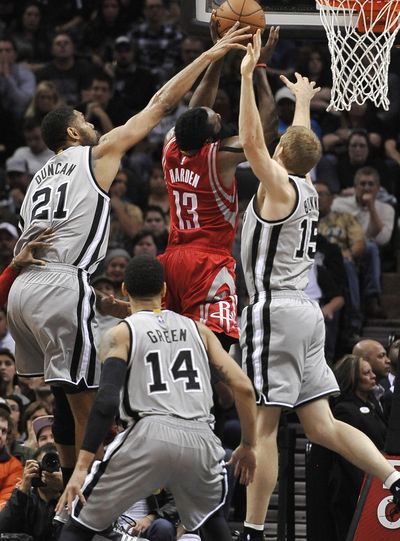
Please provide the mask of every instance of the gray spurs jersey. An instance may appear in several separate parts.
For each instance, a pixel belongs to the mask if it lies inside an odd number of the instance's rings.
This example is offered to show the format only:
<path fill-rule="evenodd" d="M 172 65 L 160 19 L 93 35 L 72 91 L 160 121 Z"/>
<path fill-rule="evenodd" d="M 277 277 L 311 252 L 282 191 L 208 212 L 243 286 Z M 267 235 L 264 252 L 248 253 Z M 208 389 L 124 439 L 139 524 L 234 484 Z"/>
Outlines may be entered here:
<path fill-rule="evenodd" d="M 303 290 L 308 282 L 308 274 L 315 256 L 318 218 L 318 196 L 315 188 L 301 177 L 289 175 L 289 181 L 293 184 L 297 195 L 294 209 L 285 219 L 276 221 L 268 221 L 261 218 L 255 208 L 256 196 L 254 196 L 247 207 L 243 222 L 241 245 L 241 258 L 247 289 L 251 302 L 256 302 L 259 294 L 265 291 L 276 290 Z"/>
<path fill-rule="evenodd" d="M 16 245 L 15 251 L 17 255 L 27 242 L 45 228 L 52 227 L 56 233 L 52 247 L 43 251 L 38 251 L 37 256 L 51 263 L 60 263 L 72 265 L 90 272 L 94 271 L 100 261 L 104 258 L 108 242 L 110 205 L 108 194 L 101 189 L 95 179 L 91 167 L 91 146 L 78 146 L 69 148 L 51 158 L 34 176 L 28 188 L 20 213 L 20 227 L 22 234 Z"/>
<path fill-rule="evenodd" d="M 208 356 L 196 324 L 190 319 L 168 310 L 161 311 L 140 311 L 125 319 L 129 327 L 131 336 L 131 348 L 128 364 L 127 380 L 122 395 L 120 417 L 127 421 L 149 415 L 167 415 L 186 419 L 213 422 L 213 417 L 210 412 L 213 404 Z"/>

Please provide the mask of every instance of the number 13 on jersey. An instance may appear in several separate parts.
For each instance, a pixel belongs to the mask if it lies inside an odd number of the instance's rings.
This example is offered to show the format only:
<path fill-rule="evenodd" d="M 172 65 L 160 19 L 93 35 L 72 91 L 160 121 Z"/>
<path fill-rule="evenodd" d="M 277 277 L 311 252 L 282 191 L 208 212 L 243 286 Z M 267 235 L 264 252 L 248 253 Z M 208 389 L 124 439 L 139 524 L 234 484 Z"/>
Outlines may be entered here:
<path fill-rule="evenodd" d="M 179 222 L 179 229 L 189 229 L 200 228 L 199 218 L 197 210 L 198 207 L 197 194 L 185 192 L 181 193 L 177 190 L 173 190 L 173 194 L 175 199 L 176 214 Z"/>

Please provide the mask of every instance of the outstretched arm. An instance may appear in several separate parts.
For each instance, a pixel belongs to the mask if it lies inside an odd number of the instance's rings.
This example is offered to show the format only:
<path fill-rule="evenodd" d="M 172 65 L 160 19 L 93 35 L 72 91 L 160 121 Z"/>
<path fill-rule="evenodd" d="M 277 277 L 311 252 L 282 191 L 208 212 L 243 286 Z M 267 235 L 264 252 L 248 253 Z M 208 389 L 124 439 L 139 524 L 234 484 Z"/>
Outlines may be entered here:
<path fill-rule="evenodd" d="M 261 49 L 260 54 L 255 71 L 255 80 L 258 99 L 258 108 L 263 129 L 265 142 L 267 146 L 274 140 L 278 138 L 278 117 L 273 94 L 267 76 L 266 67 L 273 54 L 279 39 L 279 33 L 280 27 L 272 27 L 270 29 L 268 39 L 266 43 Z"/>
<path fill-rule="evenodd" d="M 295 96 L 296 100 L 295 112 L 292 124 L 294 126 L 302 126 L 311 129 L 310 103 L 314 96 L 320 91 L 320 87 L 315 88 L 315 81 L 310 82 L 307 77 L 302 77 L 297 71 L 295 74 L 296 79 L 296 83 L 290 82 L 285 76 L 281 75 L 280 78 Z"/>
<path fill-rule="evenodd" d="M 195 90 L 189 103 L 189 108 L 191 108 L 203 106 L 211 108 L 213 107 L 217 94 L 223 63 L 223 56 L 222 58 L 210 64 L 205 73 L 201 81 Z M 218 42 L 218 37 L 216 29 L 215 10 L 213 10 L 210 22 L 210 28 L 211 38 L 214 44 Z"/>
<path fill-rule="evenodd" d="M 229 50 L 237 48 L 245 48 L 239 43 L 249 37 L 245 29 L 237 29 L 237 25 L 234 25 L 231 30 L 212 47 L 203 53 L 188 66 L 176 75 L 155 94 L 145 109 L 131 118 L 123 125 L 112 130 L 101 138 L 98 145 L 93 148 L 94 169 L 96 177 L 101 187 L 108 191 L 117 171 L 121 157 L 129 149 L 143 139 L 178 102 L 191 87 L 196 79 L 209 64 L 222 58 Z"/>

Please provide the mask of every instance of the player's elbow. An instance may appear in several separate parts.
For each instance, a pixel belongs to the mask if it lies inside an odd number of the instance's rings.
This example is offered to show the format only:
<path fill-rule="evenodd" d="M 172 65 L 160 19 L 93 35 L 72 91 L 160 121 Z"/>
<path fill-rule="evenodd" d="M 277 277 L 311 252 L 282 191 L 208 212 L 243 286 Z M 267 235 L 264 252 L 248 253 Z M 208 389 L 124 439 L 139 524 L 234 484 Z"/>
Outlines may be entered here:
<path fill-rule="evenodd" d="M 239 141 L 244 150 L 248 151 L 249 150 L 256 144 L 256 139 L 253 132 L 252 132 L 248 130 L 244 130 L 241 134 L 239 130 Z"/>
<path fill-rule="evenodd" d="M 149 103 L 149 107 L 156 111 L 160 119 L 170 113 L 173 109 L 174 105 L 168 97 L 167 93 L 166 93 L 162 87 L 158 92 L 154 95 Z"/>

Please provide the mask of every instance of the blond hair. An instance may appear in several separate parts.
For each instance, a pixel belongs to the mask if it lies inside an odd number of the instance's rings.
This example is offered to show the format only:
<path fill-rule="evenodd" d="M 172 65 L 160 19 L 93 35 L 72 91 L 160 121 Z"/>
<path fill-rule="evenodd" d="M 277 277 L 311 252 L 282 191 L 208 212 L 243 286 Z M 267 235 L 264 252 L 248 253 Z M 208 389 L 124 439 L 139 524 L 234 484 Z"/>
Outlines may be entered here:
<path fill-rule="evenodd" d="M 322 149 L 321 144 L 318 138 L 312 130 L 301 126 L 290 126 L 281 137 L 280 144 L 282 151 L 281 160 L 287 171 L 295 174 L 304 175 L 308 173 L 318 162 L 322 154 Z"/>
<path fill-rule="evenodd" d="M 41 93 L 45 92 L 49 92 L 53 95 L 54 103 L 54 109 L 62 105 L 63 101 L 61 98 L 56 85 L 52 81 L 42 80 L 36 87 L 35 92 L 25 112 L 24 118 L 30 118 L 40 116 L 40 112 L 38 112 L 37 105 L 38 97 Z"/>

